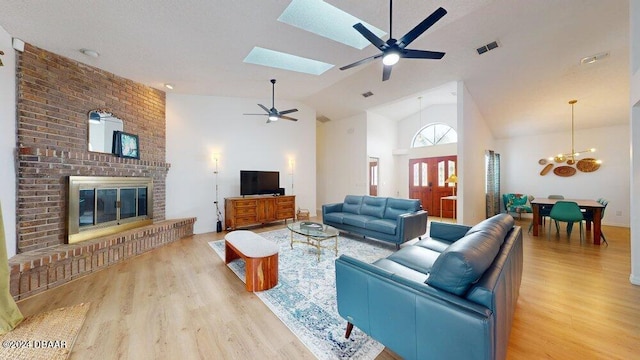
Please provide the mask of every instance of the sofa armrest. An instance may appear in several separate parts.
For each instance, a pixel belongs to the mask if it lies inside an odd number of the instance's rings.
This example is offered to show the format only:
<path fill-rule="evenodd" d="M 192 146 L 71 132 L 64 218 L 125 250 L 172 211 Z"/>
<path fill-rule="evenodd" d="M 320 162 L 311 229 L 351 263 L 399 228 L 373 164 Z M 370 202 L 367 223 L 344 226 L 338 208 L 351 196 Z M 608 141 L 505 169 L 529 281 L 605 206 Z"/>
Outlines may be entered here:
<path fill-rule="evenodd" d="M 402 243 L 415 238 L 423 235 L 426 233 L 427 223 L 427 219 L 428 215 L 427 211 L 420 210 L 415 212 L 410 213 L 400 214 L 398 217 L 399 240 L 401 244 Z"/>
<path fill-rule="evenodd" d="M 430 237 L 432 238 L 444 240 L 450 243 L 452 243 L 464 237 L 471 228 L 470 226 L 432 221 L 430 228 Z"/>
<path fill-rule="evenodd" d="M 494 352 L 492 339 L 494 320 L 492 312 L 480 305 L 421 283 L 408 280 L 385 270 L 350 257 L 343 255 L 336 260 L 336 284 L 338 313 L 345 319 L 404 358 L 442 358 L 489 359 L 493 358 Z M 465 346 L 451 346 L 451 339 L 464 338 Z"/>
<path fill-rule="evenodd" d="M 327 213 L 336 212 L 340 212 L 342 211 L 343 203 L 334 203 L 330 204 L 326 204 L 322 205 L 322 210 L 323 218 Z"/>

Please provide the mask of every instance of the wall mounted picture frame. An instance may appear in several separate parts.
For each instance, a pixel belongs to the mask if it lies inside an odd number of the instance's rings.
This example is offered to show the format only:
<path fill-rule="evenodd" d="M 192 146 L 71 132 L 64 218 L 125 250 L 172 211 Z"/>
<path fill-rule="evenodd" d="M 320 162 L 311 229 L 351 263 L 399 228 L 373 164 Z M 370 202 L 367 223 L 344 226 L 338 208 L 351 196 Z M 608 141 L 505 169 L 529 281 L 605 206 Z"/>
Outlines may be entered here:
<path fill-rule="evenodd" d="M 139 139 L 138 135 L 133 134 L 120 131 L 114 131 L 113 147 L 112 152 L 115 155 L 119 157 L 127 158 L 140 159 L 139 143 Z"/>

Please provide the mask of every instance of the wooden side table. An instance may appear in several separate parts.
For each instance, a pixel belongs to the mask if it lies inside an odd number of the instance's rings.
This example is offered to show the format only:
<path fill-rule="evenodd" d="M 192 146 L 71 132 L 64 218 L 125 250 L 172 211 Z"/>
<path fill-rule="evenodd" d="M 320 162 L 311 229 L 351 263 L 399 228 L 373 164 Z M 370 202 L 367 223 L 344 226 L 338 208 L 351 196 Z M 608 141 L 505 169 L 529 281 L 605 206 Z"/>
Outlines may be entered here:
<path fill-rule="evenodd" d="M 443 200 L 447 200 L 452 201 L 454 202 L 453 211 L 453 218 L 456 219 L 456 218 L 457 196 L 448 196 L 444 197 L 441 197 L 440 200 L 440 215 L 441 221 L 443 218 L 443 213 L 442 215 L 443 207 Z"/>

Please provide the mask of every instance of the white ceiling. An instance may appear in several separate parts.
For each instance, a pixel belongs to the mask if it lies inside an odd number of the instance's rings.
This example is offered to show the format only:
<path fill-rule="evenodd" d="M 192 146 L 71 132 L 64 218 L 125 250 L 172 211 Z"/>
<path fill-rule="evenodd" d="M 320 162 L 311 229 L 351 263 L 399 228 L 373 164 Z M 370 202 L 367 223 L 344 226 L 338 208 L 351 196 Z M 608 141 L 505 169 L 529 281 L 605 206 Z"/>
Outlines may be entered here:
<path fill-rule="evenodd" d="M 411 44 L 410 48 L 447 52 L 442 60 L 403 59 L 395 66 L 390 81 L 381 82 L 381 61 L 344 71 L 337 68 L 377 53 L 373 46 L 358 50 L 277 21 L 289 0 L 239 1 L 191 0 L 65 1 L 1 0 L 0 25 L 11 35 L 39 47 L 163 90 L 163 83 L 174 83 L 174 93 L 270 99 L 270 78 L 277 78 L 276 98 L 301 101 L 316 109 L 318 114 L 336 120 L 371 109 L 395 120 L 418 111 L 417 96 L 423 96 L 423 108 L 434 102 L 432 95 L 450 102 L 451 82 L 462 80 L 497 138 L 568 130 L 570 126 L 570 99 L 576 98 L 576 129 L 629 123 L 629 0 L 448 0 L 399 0 L 394 3 L 393 36 L 398 39 L 441 5 L 449 13 Z M 309 75 L 243 63 L 244 58 L 255 45 L 335 64 L 334 68 L 319 76 Z M 327 0 L 331 4 L 388 32 L 388 0 L 355 1 Z M 611 54 L 604 61 L 582 66 L 579 59 L 602 52 Z M 502 46 L 481 56 L 474 49 L 495 40 Z M 91 58 L 78 52 L 82 48 L 97 50 L 101 57 Z M 365 99 L 360 94 L 370 90 L 375 95 Z"/>

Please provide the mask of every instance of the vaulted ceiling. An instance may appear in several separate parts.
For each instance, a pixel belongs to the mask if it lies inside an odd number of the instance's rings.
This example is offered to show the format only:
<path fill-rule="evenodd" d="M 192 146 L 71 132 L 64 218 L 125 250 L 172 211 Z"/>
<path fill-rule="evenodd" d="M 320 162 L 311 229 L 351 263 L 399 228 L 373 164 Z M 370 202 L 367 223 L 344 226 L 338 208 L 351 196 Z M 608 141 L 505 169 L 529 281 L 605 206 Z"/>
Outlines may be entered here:
<path fill-rule="evenodd" d="M 339 67 L 377 53 L 373 46 L 358 50 L 276 20 L 291 2 L 287 0 L 243 1 L 182 0 L 69 1 L 3 0 L 0 15 L 0 25 L 11 35 L 39 47 L 163 90 L 163 83 L 174 83 L 174 93 L 270 99 L 270 78 L 278 79 L 277 98 L 302 101 L 316 109 L 318 114 L 336 120 L 375 108 L 393 120 L 417 111 L 417 96 L 425 95 L 425 104 L 451 100 L 451 82 L 463 81 L 495 136 L 500 138 L 568 130 L 570 126 L 570 100 L 576 98 L 576 129 L 629 123 L 629 0 L 448 0 L 395 0 L 393 14 L 393 37 L 401 36 L 442 5 L 449 13 L 411 44 L 412 48 L 447 52 L 442 60 L 403 59 L 395 66 L 390 81 L 381 82 L 381 61 L 343 71 Z M 244 63 L 243 59 L 255 45 L 333 64 L 333 68 L 318 76 Z M 331 4 L 389 33 L 389 3 L 385 0 L 352 1 L 326 0 Z M 476 48 L 496 40 L 500 46 L 482 55 L 477 55 Z M 605 52 L 607 57 L 595 63 L 582 65 L 580 59 Z M 94 59 L 80 53 L 81 47 L 96 50 L 101 55 Z M 360 94 L 368 91 L 375 95 L 365 98 Z"/>

